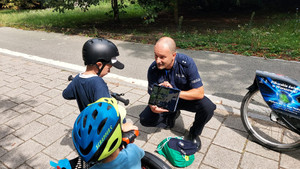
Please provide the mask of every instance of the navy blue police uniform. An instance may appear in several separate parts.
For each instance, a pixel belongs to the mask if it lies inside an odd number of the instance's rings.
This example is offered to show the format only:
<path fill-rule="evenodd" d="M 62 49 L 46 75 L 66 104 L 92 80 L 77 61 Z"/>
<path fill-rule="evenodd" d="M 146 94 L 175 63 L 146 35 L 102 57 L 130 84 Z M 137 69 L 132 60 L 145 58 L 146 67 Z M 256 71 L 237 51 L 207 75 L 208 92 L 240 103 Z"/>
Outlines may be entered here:
<path fill-rule="evenodd" d="M 169 70 L 164 69 L 162 70 L 158 69 L 155 60 L 149 67 L 147 76 L 148 80 L 148 93 L 151 94 L 152 88 L 154 84 L 159 84 L 167 81 L 175 88 L 185 91 L 203 86 L 203 84 L 196 65 L 191 57 L 181 53 L 177 53 L 175 59 L 173 67 Z M 177 107 L 177 110 L 184 110 L 196 113 L 194 121 L 189 133 L 196 136 L 201 134 L 205 124 L 210 120 L 213 115 L 214 110 L 216 109 L 216 105 L 209 100 L 205 95 L 204 98 L 199 100 L 189 100 L 179 99 Z M 163 127 L 163 128 L 168 126 L 167 118 L 175 118 L 175 112 L 168 112 L 159 114 L 152 112 L 148 105 L 140 115 L 140 123 L 144 126 L 151 127 Z"/>

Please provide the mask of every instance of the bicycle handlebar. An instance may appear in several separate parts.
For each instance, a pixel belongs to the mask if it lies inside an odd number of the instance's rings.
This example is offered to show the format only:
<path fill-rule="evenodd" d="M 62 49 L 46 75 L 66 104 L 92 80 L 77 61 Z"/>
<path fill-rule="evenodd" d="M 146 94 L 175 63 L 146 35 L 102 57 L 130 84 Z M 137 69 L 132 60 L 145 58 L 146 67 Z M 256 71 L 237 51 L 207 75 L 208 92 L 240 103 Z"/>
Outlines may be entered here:
<path fill-rule="evenodd" d="M 126 107 L 129 103 L 129 99 L 125 99 L 120 96 L 123 96 L 125 94 L 120 94 L 112 92 L 110 93 L 112 97 L 113 97 L 117 100 L 123 103 L 124 103 L 124 104 Z"/>
<path fill-rule="evenodd" d="M 68 81 L 72 81 L 74 78 L 71 74 L 68 78 Z"/>
<path fill-rule="evenodd" d="M 127 132 L 122 132 L 122 144 L 126 147 L 129 143 L 133 143 L 136 137 L 139 136 L 139 130 L 131 130 Z"/>
<path fill-rule="evenodd" d="M 127 106 L 129 103 L 129 99 L 125 99 L 120 96 L 124 96 L 124 95 L 122 92 L 121 94 L 115 93 L 110 91 L 110 95 L 116 99 L 117 100 L 123 103 L 125 104 L 123 105 Z M 68 78 L 68 81 L 72 81 L 74 78 L 71 74 Z"/>

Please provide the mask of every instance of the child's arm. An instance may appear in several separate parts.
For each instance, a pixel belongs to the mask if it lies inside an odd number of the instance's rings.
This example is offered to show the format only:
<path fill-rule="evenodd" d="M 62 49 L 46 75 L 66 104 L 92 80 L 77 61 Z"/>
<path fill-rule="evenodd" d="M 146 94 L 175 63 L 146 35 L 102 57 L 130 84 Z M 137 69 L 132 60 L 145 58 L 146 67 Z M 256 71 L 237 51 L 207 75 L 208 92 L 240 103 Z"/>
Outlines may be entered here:
<path fill-rule="evenodd" d="M 127 123 L 129 122 L 125 123 L 122 125 L 122 130 L 123 132 L 127 132 L 131 130 L 138 130 L 138 127 L 136 126 L 131 123 Z"/>
<path fill-rule="evenodd" d="M 73 83 L 72 82 L 64 89 L 62 94 L 63 98 L 68 100 L 75 99 L 75 98 L 74 94 L 72 90 L 73 86 Z"/>

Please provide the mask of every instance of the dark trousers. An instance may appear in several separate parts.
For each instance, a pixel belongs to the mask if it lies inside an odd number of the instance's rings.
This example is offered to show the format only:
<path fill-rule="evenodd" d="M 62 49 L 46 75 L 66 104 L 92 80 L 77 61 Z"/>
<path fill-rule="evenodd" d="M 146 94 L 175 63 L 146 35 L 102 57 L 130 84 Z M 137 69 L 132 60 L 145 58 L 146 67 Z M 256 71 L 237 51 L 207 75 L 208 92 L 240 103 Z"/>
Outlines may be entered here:
<path fill-rule="evenodd" d="M 215 108 L 216 110 L 216 105 L 209 99 L 205 96 L 204 97 L 204 98 L 200 100 L 191 100 L 193 101 L 185 100 L 181 99 L 178 101 L 177 110 L 184 110 L 192 112 L 196 113 L 195 114 L 195 119 L 191 128 L 190 129 L 190 134 L 196 136 L 201 134 L 205 124 L 212 118 Z M 150 127 L 166 127 L 166 119 L 168 118 L 172 118 L 175 116 L 175 112 L 171 112 L 163 113 L 159 114 L 152 112 L 149 106 L 148 105 L 140 115 L 140 122 L 143 126 Z"/>

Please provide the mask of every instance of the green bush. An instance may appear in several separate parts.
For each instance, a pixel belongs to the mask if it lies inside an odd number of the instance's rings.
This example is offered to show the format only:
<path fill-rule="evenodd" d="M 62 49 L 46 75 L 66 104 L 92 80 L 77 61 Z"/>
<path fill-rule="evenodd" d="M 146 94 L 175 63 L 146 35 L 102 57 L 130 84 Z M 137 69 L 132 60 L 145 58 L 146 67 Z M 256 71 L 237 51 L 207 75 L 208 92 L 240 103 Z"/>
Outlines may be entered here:
<path fill-rule="evenodd" d="M 1 8 L 16 9 L 42 9 L 43 5 L 42 0 L 0 0 L 0 4 L 2 5 Z"/>

